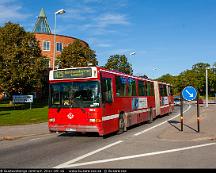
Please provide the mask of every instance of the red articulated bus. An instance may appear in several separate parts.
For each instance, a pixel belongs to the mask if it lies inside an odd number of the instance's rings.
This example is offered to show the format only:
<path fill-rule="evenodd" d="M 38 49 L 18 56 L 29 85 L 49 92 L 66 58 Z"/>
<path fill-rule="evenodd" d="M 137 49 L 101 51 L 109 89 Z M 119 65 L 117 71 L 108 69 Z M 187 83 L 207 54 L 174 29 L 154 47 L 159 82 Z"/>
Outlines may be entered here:
<path fill-rule="evenodd" d="M 128 127 L 146 121 L 152 122 L 157 116 L 171 113 L 174 108 L 174 101 L 172 93 L 172 87 L 168 84 L 118 72 L 105 69 L 101 67 L 79 67 L 77 68 L 72 68 L 53 70 L 50 71 L 49 80 L 49 101 L 48 124 L 50 132 L 97 132 L 101 136 L 103 136 L 115 132 L 121 133 L 127 130 Z"/>

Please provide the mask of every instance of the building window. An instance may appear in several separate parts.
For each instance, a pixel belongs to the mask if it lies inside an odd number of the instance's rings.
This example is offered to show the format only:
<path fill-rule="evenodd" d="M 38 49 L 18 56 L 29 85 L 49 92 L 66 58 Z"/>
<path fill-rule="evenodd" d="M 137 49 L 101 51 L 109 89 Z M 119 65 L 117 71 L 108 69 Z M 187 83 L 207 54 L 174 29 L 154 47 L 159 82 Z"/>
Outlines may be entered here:
<path fill-rule="evenodd" d="M 50 51 L 50 41 L 43 41 L 43 50 L 46 51 Z"/>
<path fill-rule="evenodd" d="M 60 52 L 62 52 L 63 46 L 61 42 L 57 42 L 56 45 L 56 50 Z"/>

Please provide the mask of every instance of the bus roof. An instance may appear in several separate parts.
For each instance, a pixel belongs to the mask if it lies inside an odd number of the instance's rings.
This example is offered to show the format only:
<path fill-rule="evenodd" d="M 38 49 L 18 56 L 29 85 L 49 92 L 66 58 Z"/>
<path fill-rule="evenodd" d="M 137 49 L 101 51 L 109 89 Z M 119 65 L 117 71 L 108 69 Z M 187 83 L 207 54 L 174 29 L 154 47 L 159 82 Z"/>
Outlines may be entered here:
<path fill-rule="evenodd" d="M 109 70 L 103 67 L 95 66 L 87 66 L 85 67 L 77 67 L 65 68 L 61 69 L 51 70 L 50 73 L 49 79 L 52 80 L 56 80 L 53 76 L 54 76 L 54 72 L 67 71 L 79 69 L 92 69 L 100 72 L 101 71 L 109 73 L 116 75 L 127 77 L 133 78 L 139 80 L 147 81 L 152 82 L 158 82 L 159 84 L 170 85 L 172 85 L 164 82 L 163 82 L 147 78 L 144 78 L 137 76 L 126 74 L 122 72 L 115 70 Z M 97 76 L 87 76 L 89 77 L 84 77 L 87 78 L 92 78 Z M 79 78 L 73 78 L 76 79 L 84 79 L 81 77 Z M 61 78 L 64 79 L 69 79 L 67 78 Z M 58 80 L 60 79 L 56 79 Z"/>

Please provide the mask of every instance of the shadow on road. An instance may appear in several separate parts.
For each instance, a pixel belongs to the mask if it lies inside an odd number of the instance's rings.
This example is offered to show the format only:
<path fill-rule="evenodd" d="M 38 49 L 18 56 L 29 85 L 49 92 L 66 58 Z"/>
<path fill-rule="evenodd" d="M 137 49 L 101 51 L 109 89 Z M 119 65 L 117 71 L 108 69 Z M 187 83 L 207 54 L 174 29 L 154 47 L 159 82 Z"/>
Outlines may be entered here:
<path fill-rule="evenodd" d="M 168 123 L 179 131 L 181 131 L 180 127 L 179 129 L 181 122 L 175 120 L 171 120 L 169 121 L 168 122 Z M 186 124 L 183 124 L 183 126 L 184 126 L 196 132 L 197 132 L 197 130 L 193 128 Z M 178 128 L 178 126 L 179 126 L 179 127 Z"/>
<path fill-rule="evenodd" d="M 76 132 L 65 132 L 60 134 L 59 133 L 58 137 L 98 137 L 100 136 L 96 133 L 90 132 L 86 133 Z"/>

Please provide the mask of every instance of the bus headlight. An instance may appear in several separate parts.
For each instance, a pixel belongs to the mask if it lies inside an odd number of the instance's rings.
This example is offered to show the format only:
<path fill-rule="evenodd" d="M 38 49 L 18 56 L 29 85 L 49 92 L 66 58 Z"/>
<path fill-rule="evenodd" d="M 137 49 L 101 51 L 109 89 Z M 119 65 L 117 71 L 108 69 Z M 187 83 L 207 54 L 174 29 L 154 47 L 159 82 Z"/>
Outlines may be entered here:
<path fill-rule="evenodd" d="M 49 121 L 50 122 L 52 123 L 55 122 L 55 118 L 50 118 Z"/>
<path fill-rule="evenodd" d="M 99 123 L 103 121 L 100 119 L 89 119 L 90 122 L 95 123 Z"/>

